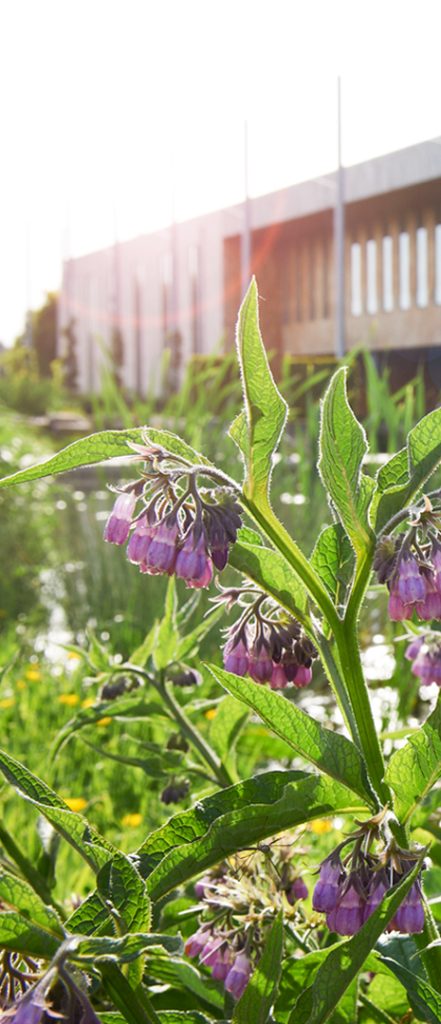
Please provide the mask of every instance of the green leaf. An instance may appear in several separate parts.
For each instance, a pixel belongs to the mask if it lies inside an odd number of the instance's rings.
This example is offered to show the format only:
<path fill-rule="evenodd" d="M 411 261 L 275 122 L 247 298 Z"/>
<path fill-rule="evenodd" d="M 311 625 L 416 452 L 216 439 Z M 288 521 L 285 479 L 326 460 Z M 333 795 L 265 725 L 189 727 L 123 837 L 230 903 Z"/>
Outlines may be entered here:
<path fill-rule="evenodd" d="M 263 590 L 276 599 L 278 603 L 294 616 L 303 618 L 307 602 L 306 592 L 299 578 L 281 552 L 242 540 L 241 530 L 237 541 L 231 548 L 229 558 L 229 564 L 250 578 Z"/>
<path fill-rule="evenodd" d="M 403 824 L 409 820 L 418 806 L 425 798 L 433 786 L 441 776 L 441 696 L 440 694 L 436 707 L 423 726 L 410 736 L 405 745 L 393 753 L 386 770 L 385 779 L 395 793 L 394 809 L 399 819 Z"/>
<path fill-rule="evenodd" d="M 0 769 L 7 780 L 23 796 L 38 808 L 43 815 L 53 826 L 77 851 L 95 871 L 99 870 L 112 854 L 118 851 L 92 827 L 84 817 L 70 810 L 63 800 L 41 780 L 22 765 L 0 749 Z"/>
<path fill-rule="evenodd" d="M 158 627 L 155 646 L 153 652 L 153 660 L 154 664 L 157 669 L 163 669 L 176 659 L 176 653 L 180 638 L 176 620 L 177 610 L 177 600 L 175 580 L 173 576 L 169 578 L 162 617 Z"/>
<path fill-rule="evenodd" d="M 138 849 L 137 854 L 140 860 L 139 869 L 142 877 L 147 877 L 170 851 L 187 843 L 191 844 L 206 834 L 214 823 L 227 812 L 246 809 L 251 804 L 272 804 L 280 799 L 287 784 L 307 777 L 305 772 L 279 771 L 264 772 L 230 787 L 219 791 L 199 801 L 189 810 L 179 812 L 173 816 L 163 825 L 151 833 Z"/>
<path fill-rule="evenodd" d="M 280 979 L 283 948 L 283 915 L 281 911 L 276 919 L 266 940 L 263 954 L 259 961 L 243 994 L 237 1003 L 232 1020 L 233 1024 L 262 1024 L 266 1024 L 271 1009 L 275 1000 Z"/>
<path fill-rule="evenodd" d="M 31 922 L 22 914 L 12 911 L 0 911 L 0 947 L 13 952 L 19 952 L 27 956 L 42 958 L 50 961 L 56 953 L 61 943 L 59 938 L 49 931 Z"/>
<path fill-rule="evenodd" d="M 361 486 L 361 470 L 362 462 L 368 448 L 364 429 L 357 421 L 347 400 L 346 387 L 347 368 L 343 367 L 334 374 L 323 401 L 320 437 L 320 456 L 318 466 L 323 482 L 347 534 L 357 555 L 362 555 L 371 542 L 371 533 L 366 514 L 366 489 Z"/>
<path fill-rule="evenodd" d="M 377 478 L 377 484 L 381 497 L 377 500 L 376 519 L 376 529 L 382 529 L 393 516 L 412 502 L 441 462 L 441 408 L 438 408 L 424 417 L 408 434 L 407 448 L 395 455 L 379 472 Z M 407 463 L 405 468 L 405 458 Z"/>
<path fill-rule="evenodd" d="M 365 806 L 356 801 L 348 789 L 332 780 L 313 775 L 304 777 L 301 772 L 299 780 L 287 784 L 279 800 L 269 805 L 265 803 L 249 804 L 239 809 L 230 811 L 218 817 L 205 835 L 170 851 L 148 877 L 147 887 L 151 898 L 156 900 L 196 875 L 239 850 L 248 848 L 268 837 L 307 821 L 337 813 L 365 813 Z"/>
<path fill-rule="evenodd" d="M 117 853 L 100 871 L 97 876 L 97 890 L 102 900 L 111 914 L 113 921 L 117 923 L 118 932 L 123 934 L 136 932 L 141 933 L 149 931 L 151 922 L 151 905 L 146 890 L 145 882 L 141 877 L 134 863 L 122 853 Z M 129 967 L 129 980 L 133 989 L 142 982 L 144 966 L 144 958 L 140 956 L 142 949 L 136 954 L 137 962 Z"/>
<path fill-rule="evenodd" d="M 184 1011 L 174 1010 L 157 1011 L 157 1016 L 161 1024 L 214 1024 L 213 1019 L 207 1017 L 198 1011 L 194 1010 L 186 1010 Z M 127 1020 L 121 1013 L 115 1012 L 104 1012 L 100 1009 L 100 1021 L 104 1024 L 127 1024 Z"/>
<path fill-rule="evenodd" d="M 335 523 L 323 529 L 318 538 L 311 556 L 311 563 L 324 583 L 336 604 L 343 604 L 347 588 L 352 578 L 354 570 L 354 554 L 353 549 L 343 528 L 340 523 Z"/>
<path fill-rule="evenodd" d="M 105 904 L 112 910 L 112 914 L 118 921 L 118 930 L 123 934 L 130 931 L 144 931 L 149 930 L 151 913 L 150 908 L 150 901 L 147 894 L 145 884 L 133 862 L 122 853 L 118 853 L 102 867 L 97 876 L 97 890 Z"/>
<path fill-rule="evenodd" d="M 403 965 L 388 957 L 381 957 L 381 962 L 391 970 L 405 988 L 412 1008 L 418 1018 L 430 1024 L 440 1024 L 441 1018 L 441 995 L 421 976 L 408 970 Z"/>
<path fill-rule="evenodd" d="M 33 923 L 46 929 L 63 939 L 64 935 L 63 927 L 57 913 L 51 906 L 47 906 L 34 891 L 29 884 L 19 877 L 0 868 L 0 903 L 12 908 Z"/>
<path fill-rule="evenodd" d="M 207 666 L 216 680 L 233 695 L 255 711 L 268 727 L 295 750 L 299 754 L 322 771 L 341 782 L 369 803 L 373 801 L 363 760 L 358 750 L 352 742 L 344 736 L 323 727 L 292 702 L 267 688 L 253 682 L 249 678 L 243 679 L 216 666 Z"/>
<path fill-rule="evenodd" d="M 377 908 L 364 924 L 356 935 L 332 948 L 321 966 L 311 986 L 304 991 L 298 1000 L 289 1019 L 289 1024 L 325 1024 L 330 1018 L 348 988 L 357 976 L 372 949 L 411 887 L 421 868 L 420 860 L 402 882 L 387 893 Z"/>
<path fill-rule="evenodd" d="M 168 431 L 145 427 L 118 431 L 114 430 L 99 432 L 74 442 L 56 454 L 35 465 L 19 471 L 0 480 L 0 487 L 6 487 L 75 469 L 81 466 L 95 464 L 115 457 L 134 456 L 133 448 L 129 447 L 131 443 L 143 444 L 150 443 L 162 446 L 171 453 L 182 457 L 192 464 L 212 465 L 209 461 L 174 434 Z"/>
<path fill-rule="evenodd" d="M 107 960 L 116 960 L 123 963 L 128 963 L 137 958 L 148 949 L 154 947 L 162 947 L 172 954 L 181 950 L 182 944 L 181 937 L 151 933 L 147 934 L 132 932 L 129 934 L 118 937 L 111 936 L 91 937 L 72 937 L 70 959 L 81 962 Z"/>
<path fill-rule="evenodd" d="M 259 327 L 258 292 L 254 277 L 240 308 L 237 329 L 237 351 L 242 380 L 244 403 L 244 412 L 234 423 L 231 429 L 232 436 L 244 456 L 246 471 L 244 490 L 245 496 L 257 506 L 267 507 L 273 457 L 278 446 L 287 416 L 287 406 L 276 386 L 268 362 Z"/>
<path fill-rule="evenodd" d="M 251 805 L 256 804 L 271 805 L 282 797 L 288 782 L 308 778 L 304 773 L 296 771 L 269 771 L 261 774 L 213 794 L 198 802 L 188 810 L 178 812 L 163 825 L 150 834 L 137 850 L 137 868 L 142 878 L 146 878 L 161 862 L 169 852 L 188 843 L 192 844 L 198 839 L 203 837 L 217 820 L 227 813 L 236 810 L 243 812 Z M 108 918 L 108 913 L 95 891 L 84 900 L 78 909 L 74 911 L 66 923 L 69 930 L 91 934 L 101 927 Z"/>
<path fill-rule="evenodd" d="M 147 970 L 148 977 L 169 985 L 174 990 L 188 991 L 194 994 L 198 999 L 219 1010 L 223 1007 L 224 999 L 219 990 L 218 985 L 209 978 L 202 975 L 194 965 L 177 958 L 167 957 L 154 952 L 148 957 Z"/>

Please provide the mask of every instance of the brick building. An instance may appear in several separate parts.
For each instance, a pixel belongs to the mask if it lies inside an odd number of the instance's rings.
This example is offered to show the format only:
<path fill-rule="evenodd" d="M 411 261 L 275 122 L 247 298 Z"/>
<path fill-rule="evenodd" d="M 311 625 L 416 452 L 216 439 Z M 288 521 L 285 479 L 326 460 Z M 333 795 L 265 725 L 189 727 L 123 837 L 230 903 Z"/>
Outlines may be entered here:
<path fill-rule="evenodd" d="M 59 353 L 65 350 L 64 328 L 73 321 L 76 338 L 80 391 L 99 391 L 102 362 L 118 331 L 124 355 L 120 374 L 126 387 L 142 394 L 158 390 L 165 353 L 169 350 L 176 379 L 189 359 L 231 344 L 241 295 L 241 257 L 245 219 L 244 204 L 239 204 L 64 263 L 60 306 Z M 345 217 L 345 336 L 347 349 L 362 344 L 379 353 L 416 353 L 436 359 L 441 345 L 441 139 L 436 139 L 344 169 Z M 256 274 L 260 294 L 262 327 L 267 346 L 277 353 L 302 358 L 334 354 L 335 267 L 333 232 L 336 173 L 249 200 L 251 271 Z"/>

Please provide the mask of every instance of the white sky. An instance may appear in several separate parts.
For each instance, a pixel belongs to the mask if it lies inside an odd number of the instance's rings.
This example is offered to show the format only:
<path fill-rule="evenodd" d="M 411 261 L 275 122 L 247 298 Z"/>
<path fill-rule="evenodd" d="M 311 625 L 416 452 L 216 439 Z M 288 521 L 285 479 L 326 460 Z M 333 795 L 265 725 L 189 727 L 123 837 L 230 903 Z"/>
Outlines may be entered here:
<path fill-rule="evenodd" d="M 110 244 L 116 232 L 122 239 L 166 225 L 171 217 L 173 180 L 178 220 L 241 200 L 243 193 L 243 121 L 249 124 L 249 187 L 252 196 L 333 170 L 336 162 L 336 77 L 341 73 L 343 94 L 343 161 L 349 164 L 441 134 L 440 74 L 441 0 L 217 0 L 0 0 L 0 75 L 2 156 L 0 166 L 0 339 L 9 344 L 22 327 L 26 307 L 40 305 L 45 291 L 59 285 L 62 259 Z"/>

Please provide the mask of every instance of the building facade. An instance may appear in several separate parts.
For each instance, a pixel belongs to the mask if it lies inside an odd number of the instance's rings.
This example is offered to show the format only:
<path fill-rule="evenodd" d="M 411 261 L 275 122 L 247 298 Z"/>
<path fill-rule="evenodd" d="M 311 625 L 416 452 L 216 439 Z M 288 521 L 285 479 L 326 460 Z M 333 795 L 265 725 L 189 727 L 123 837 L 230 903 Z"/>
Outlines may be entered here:
<path fill-rule="evenodd" d="M 142 395 L 159 393 L 166 364 L 176 383 L 186 363 L 194 356 L 205 355 L 233 344 L 235 324 L 243 290 L 243 256 L 245 223 L 249 223 L 250 272 L 256 274 L 261 298 L 261 321 L 266 344 L 273 352 L 303 359 L 331 355 L 335 352 L 335 295 L 334 214 L 337 180 L 336 173 L 249 200 L 247 214 L 242 203 L 64 263 L 59 326 L 59 355 L 65 354 L 66 328 L 74 326 L 80 392 L 99 391 L 103 368 L 118 332 L 122 355 L 120 375 L 125 387 Z M 441 346 L 441 139 L 436 139 L 344 169 L 345 225 L 345 345 L 347 350 L 362 344 L 377 352 L 430 351 L 434 357 Z"/>

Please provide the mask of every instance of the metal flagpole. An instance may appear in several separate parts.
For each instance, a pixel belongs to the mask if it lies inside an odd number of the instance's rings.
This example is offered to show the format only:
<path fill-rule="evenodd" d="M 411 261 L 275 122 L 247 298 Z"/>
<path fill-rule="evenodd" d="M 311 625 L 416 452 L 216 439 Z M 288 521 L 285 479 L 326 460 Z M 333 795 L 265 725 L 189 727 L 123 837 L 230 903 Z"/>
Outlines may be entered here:
<path fill-rule="evenodd" d="M 344 358 L 345 350 L 345 246 L 344 170 L 342 163 L 341 145 L 342 141 L 341 118 L 341 80 L 340 75 L 337 80 L 337 140 L 338 156 L 337 179 L 336 198 L 334 210 L 335 277 L 335 354 L 338 359 Z"/>

